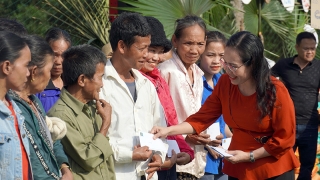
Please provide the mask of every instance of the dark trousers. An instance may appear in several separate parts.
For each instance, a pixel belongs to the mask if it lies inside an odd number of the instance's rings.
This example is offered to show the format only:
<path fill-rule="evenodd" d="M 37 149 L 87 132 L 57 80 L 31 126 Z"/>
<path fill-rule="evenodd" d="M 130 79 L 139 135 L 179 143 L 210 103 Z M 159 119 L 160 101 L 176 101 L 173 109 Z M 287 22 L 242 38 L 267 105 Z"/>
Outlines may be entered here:
<path fill-rule="evenodd" d="M 300 170 L 299 175 L 297 180 L 311 180 L 312 169 L 314 168 L 316 156 L 317 148 L 318 129 L 317 125 L 301 125 L 297 124 L 296 127 L 296 142 L 294 148 L 293 146 L 294 152 L 298 146 L 299 157 L 300 163 Z"/>
<path fill-rule="evenodd" d="M 176 169 L 176 165 L 175 165 L 170 168 L 171 169 L 165 170 L 157 171 L 158 176 L 158 180 L 176 180 L 177 176 Z"/>
<path fill-rule="evenodd" d="M 268 180 L 293 180 L 295 179 L 294 172 L 292 169 L 291 171 L 289 171 L 285 173 L 284 173 L 281 175 L 274 177 L 266 179 Z M 228 180 L 238 180 L 237 178 L 231 177 L 229 175 Z"/>

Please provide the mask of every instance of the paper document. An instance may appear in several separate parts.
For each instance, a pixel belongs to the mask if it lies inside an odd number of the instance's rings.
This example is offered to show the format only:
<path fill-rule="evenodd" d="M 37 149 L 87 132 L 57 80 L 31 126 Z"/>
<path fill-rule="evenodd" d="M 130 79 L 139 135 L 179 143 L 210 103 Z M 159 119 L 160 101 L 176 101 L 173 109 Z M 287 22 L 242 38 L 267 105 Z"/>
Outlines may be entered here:
<path fill-rule="evenodd" d="M 211 148 L 215 151 L 220 155 L 223 157 L 229 157 L 234 156 L 225 152 L 228 150 L 218 147 L 208 146 Z"/>
<path fill-rule="evenodd" d="M 227 150 L 228 150 L 230 145 L 231 141 L 232 138 L 226 138 L 222 139 L 222 147 Z"/>
<path fill-rule="evenodd" d="M 211 135 L 210 136 L 211 141 L 212 140 L 216 140 L 216 138 L 219 134 L 220 136 L 220 126 L 219 122 L 215 122 L 217 123 L 213 123 L 207 130 L 207 134 Z"/>
<path fill-rule="evenodd" d="M 140 143 L 141 147 L 144 146 L 148 146 L 150 150 L 160 151 L 163 152 L 167 152 L 168 148 L 168 145 L 162 141 L 162 140 L 158 138 L 154 140 L 153 138 L 154 134 L 149 133 L 145 132 L 140 132 L 139 135 Z"/>
<path fill-rule="evenodd" d="M 172 155 L 172 150 L 174 150 L 176 154 L 180 153 L 180 150 L 176 140 L 167 140 L 167 142 L 169 146 L 167 154 L 168 157 L 171 157 Z"/>

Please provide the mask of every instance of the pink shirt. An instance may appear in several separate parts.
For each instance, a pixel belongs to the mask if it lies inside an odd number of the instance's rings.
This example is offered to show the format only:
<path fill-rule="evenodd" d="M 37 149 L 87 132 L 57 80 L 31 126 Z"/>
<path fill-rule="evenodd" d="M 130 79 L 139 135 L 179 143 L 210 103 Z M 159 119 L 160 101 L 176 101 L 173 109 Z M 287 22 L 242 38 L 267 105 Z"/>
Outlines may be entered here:
<path fill-rule="evenodd" d="M 195 113 L 200 109 L 201 105 L 202 96 L 203 90 L 203 82 L 202 77 L 204 74 L 202 70 L 195 64 L 192 65 L 191 68 L 193 72 L 194 84 L 191 83 L 187 70 L 176 53 L 175 50 L 172 55 L 172 58 L 160 64 L 158 67 L 161 73 L 161 75 L 165 80 L 169 86 L 169 89 L 177 112 L 178 118 L 179 123 L 183 122 L 191 115 Z"/>
<path fill-rule="evenodd" d="M 159 70 L 155 67 L 154 70 L 150 72 L 145 73 L 147 74 L 141 73 L 144 75 L 154 84 L 160 101 L 163 108 L 168 127 L 173 125 L 177 125 L 178 124 L 178 120 L 176 112 L 171 95 L 170 96 L 169 86 L 161 76 Z M 187 143 L 181 135 L 177 135 L 175 136 L 169 136 L 168 139 L 175 140 L 177 141 L 179 148 L 181 152 L 185 152 L 189 154 L 191 158 L 190 157 L 190 161 L 193 160 L 194 156 L 194 152 Z"/>

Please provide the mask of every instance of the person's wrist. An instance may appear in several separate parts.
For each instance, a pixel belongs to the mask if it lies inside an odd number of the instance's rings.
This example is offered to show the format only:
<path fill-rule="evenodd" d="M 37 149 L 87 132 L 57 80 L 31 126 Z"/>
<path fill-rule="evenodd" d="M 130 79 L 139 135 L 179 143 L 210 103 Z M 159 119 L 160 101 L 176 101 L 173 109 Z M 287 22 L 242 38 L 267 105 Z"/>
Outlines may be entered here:
<path fill-rule="evenodd" d="M 254 154 L 252 150 L 250 153 L 249 151 L 249 160 L 251 163 L 255 162 Z"/>

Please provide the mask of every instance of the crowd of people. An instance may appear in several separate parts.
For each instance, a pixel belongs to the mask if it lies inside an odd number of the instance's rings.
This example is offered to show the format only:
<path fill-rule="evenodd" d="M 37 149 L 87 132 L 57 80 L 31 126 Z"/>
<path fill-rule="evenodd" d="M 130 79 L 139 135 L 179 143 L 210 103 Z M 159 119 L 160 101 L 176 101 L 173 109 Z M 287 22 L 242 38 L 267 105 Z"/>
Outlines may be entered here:
<path fill-rule="evenodd" d="M 77 180 L 83 179 L 120 180 L 228 180 L 291 180 L 295 179 L 294 170 L 300 166 L 299 180 L 310 180 L 316 156 L 318 133 L 318 99 L 320 84 L 320 61 L 315 60 L 316 39 L 312 33 L 302 32 L 296 38 L 297 56 L 280 60 L 271 68 L 264 54 L 264 48 L 260 38 L 250 32 L 242 31 L 234 34 L 228 39 L 219 31 L 208 31 L 202 18 L 194 15 L 188 15 L 175 21 L 175 29 L 171 41 L 167 39 L 163 26 L 159 20 L 153 17 L 145 17 L 137 13 L 123 12 L 112 22 L 109 37 L 112 52 L 104 53 L 99 49 L 88 44 L 73 46 L 69 35 L 65 30 L 55 27 L 48 30 L 43 38 L 37 35 L 29 35 L 21 23 L 7 18 L 0 18 L 0 179 L 42 180 L 46 179 Z M 140 144 L 139 137 L 140 132 L 151 132 L 154 139 L 161 138 L 164 142 L 172 140 L 178 144 L 179 152 L 171 151 L 169 157 L 167 151 L 154 150 Z M 224 150 L 230 156 L 224 156 L 212 147 L 222 148 L 222 141 L 231 137 L 231 145 Z M 216 137 L 210 137 L 209 127 L 218 126 Z M 295 153 L 296 149 L 299 153 L 300 165 Z"/>

